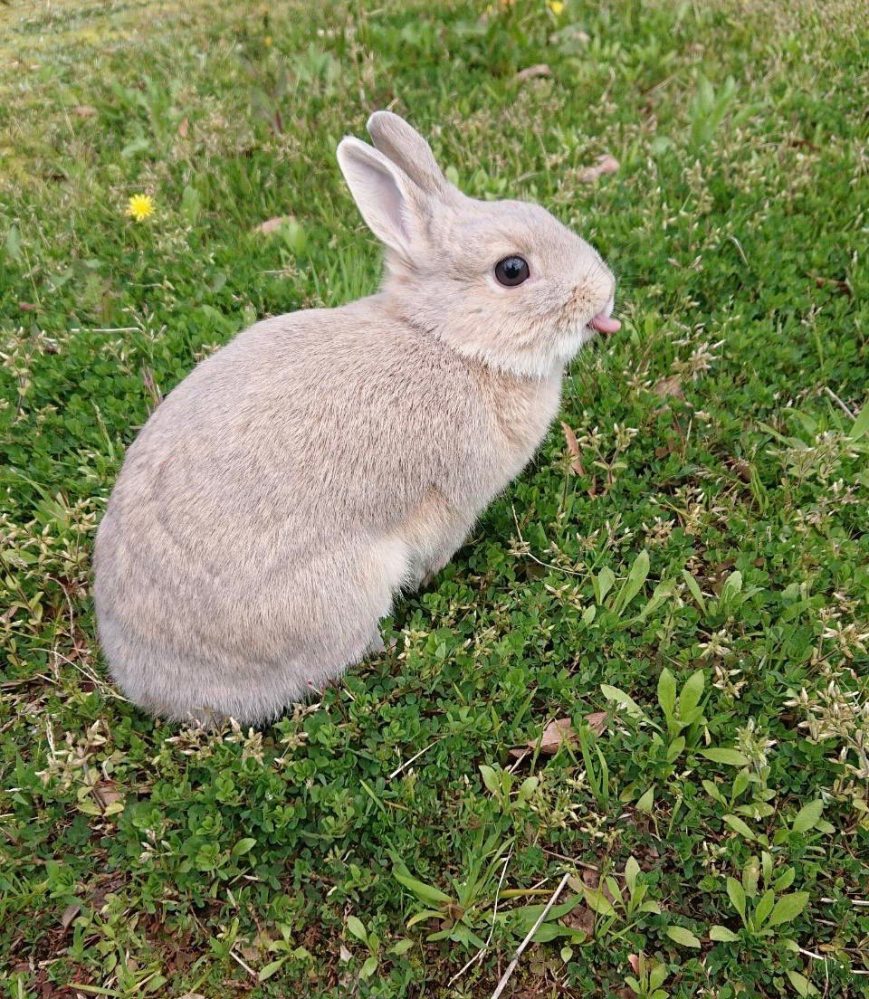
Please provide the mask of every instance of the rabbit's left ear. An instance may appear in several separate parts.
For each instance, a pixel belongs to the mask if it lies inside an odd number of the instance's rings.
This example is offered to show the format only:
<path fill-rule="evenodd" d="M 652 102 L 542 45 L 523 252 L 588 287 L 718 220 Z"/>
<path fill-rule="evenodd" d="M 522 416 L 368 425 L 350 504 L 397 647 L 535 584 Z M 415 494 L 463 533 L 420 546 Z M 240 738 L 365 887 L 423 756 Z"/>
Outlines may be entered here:
<path fill-rule="evenodd" d="M 373 233 L 387 246 L 409 262 L 411 258 L 412 245 L 421 239 L 424 233 L 423 194 L 397 165 L 378 150 L 352 137 L 346 137 L 340 143 L 337 150 L 338 162 L 355 201 L 365 221 Z"/>
<path fill-rule="evenodd" d="M 376 147 L 394 163 L 424 192 L 432 196 L 444 194 L 449 185 L 440 168 L 427 141 L 408 123 L 396 114 L 386 111 L 379 111 L 371 114 L 366 127 Z"/>

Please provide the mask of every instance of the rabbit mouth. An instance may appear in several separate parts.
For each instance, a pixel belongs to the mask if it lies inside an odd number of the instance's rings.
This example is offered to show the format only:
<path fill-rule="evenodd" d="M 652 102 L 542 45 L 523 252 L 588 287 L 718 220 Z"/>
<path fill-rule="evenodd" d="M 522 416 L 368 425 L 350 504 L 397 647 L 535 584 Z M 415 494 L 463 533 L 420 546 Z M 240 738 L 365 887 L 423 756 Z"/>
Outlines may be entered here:
<path fill-rule="evenodd" d="M 614 300 L 611 299 L 602 311 L 595 315 L 587 324 L 587 328 L 591 331 L 600 333 L 606 335 L 613 334 L 619 331 L 621 325 L 620 321 L 611 317 L 614 306 Z"/>
<path fill-rule="evenodd" d="M 588 328 L 603 334 L 613 334 L 619 331 L 621 325 L 619 321 L 608 316 L 601 312 L 588 322 Z"/>

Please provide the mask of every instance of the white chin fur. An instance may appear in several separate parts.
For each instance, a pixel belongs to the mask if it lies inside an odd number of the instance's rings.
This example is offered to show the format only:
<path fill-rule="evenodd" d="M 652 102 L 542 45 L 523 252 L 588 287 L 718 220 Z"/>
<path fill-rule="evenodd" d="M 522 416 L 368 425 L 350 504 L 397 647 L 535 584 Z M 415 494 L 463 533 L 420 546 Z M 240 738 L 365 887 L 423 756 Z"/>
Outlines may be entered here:
<path fill-rule="evenodd" d="M 583 346 L 595 338 L 597 333 L 588 326 L 585 325 L 571 331 L 567 336 L 563 338 L 559 346 L 559 355 L 564 359 L 564 363 L 568 363 L 579 351 Z"/>
<path fill-rule="evenodd" d="M 471 344 L 453 343 L 452 347 L 465 356 L 485 363 L 496 369 L 523 377 L 548 378 L 560 372 L 569 364 L 584 345 L 597 336 L 597 332 L 585 325 L 580 327 L 575 327 L 559 339 L 552 351 L 510 355 L 501 351 L 490 351 Z"/>

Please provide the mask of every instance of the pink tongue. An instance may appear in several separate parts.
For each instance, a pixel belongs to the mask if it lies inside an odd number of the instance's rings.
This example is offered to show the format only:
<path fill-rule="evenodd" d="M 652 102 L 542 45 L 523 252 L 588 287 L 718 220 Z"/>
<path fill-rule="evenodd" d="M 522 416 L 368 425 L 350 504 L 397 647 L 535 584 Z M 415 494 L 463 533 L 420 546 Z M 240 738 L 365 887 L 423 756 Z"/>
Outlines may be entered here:
<path fill-rule="evenodd" d="M 590 327 L 604 334 L 609 334 L 617 332 L 620 328 L 621 323 L 617 320 L 607 316 L 602 312 L 593 318 L 589 323 Z"/>

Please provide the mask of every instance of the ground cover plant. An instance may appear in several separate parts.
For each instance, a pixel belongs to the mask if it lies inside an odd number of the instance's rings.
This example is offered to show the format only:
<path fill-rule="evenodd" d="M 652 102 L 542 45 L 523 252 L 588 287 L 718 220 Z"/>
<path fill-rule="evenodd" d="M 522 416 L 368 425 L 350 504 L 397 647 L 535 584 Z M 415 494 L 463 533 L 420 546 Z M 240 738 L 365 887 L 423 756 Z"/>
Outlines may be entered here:
<path fill-rule="evenodd" d="M 0 994 L 18 999 L 83 996 L 491 996 L 532 929 L 503 996 L 858 996 L 869 986 L 869 593 L 867 347 L 869 14 L 862 0 L 664 2 L 223 4 L 207 0 L 12 2 L 0 7 L 0 456 Z M 342 133 L 361 134 L 368 112 L 389 105 L 411 118 L 468 194 L 537 199 L 597 245 L 618 274 L 621 333 L 578 358 L 567 381 L 561 418 L 532 466 L 486 514 L 472 540 L 427 590 L 402 602 L 384 627 L 390 651 L 266 730 L 210 733 L 156 724 L 125 703 L 107 681 L 95 642 L 88 572 L 92 536 L 127 445 L 160 398 L 201 358 L 259 316 L 351 299 L 377 286 L 378 254 L 342 185 L 333 150 Z"/>

